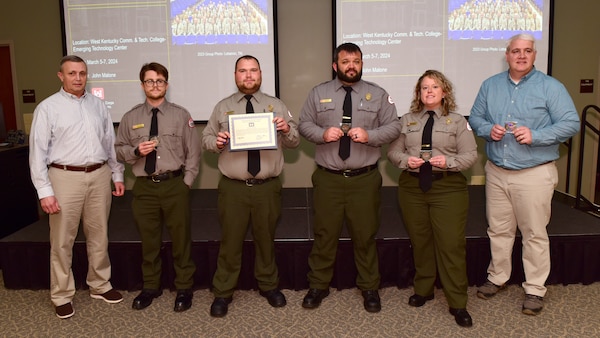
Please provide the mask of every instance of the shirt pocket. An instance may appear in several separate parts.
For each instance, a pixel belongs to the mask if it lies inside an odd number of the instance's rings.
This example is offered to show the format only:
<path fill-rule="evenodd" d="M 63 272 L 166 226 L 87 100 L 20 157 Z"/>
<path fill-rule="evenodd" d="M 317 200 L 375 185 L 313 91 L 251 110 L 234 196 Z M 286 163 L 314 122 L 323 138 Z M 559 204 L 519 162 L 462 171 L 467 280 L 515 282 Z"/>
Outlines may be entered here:
<path fill-rule="evenodd" d="M 353 122 L 355 122 L 360 126 L 366 129 L 374 129 L 379 127 L 378 112 L 381 106 L 377 100 L 373 101 L 369 101 L 361 100 L 357 108 L 358 116 L 353 116 Z"/>
<path fill-rule="evenodd" d="M 172 150 L 177 151 L 183 148 L 183 137 L 180 129 L 172 128 L 165 128 L 162 135 L 161 134 L 161 139 L 159 145 L 164 142 L 167 148 Z"/>
<path fill-rule="evenodd" d="M 440 124 L 434 125 L 432 139 L 432 145 L 434 149 L 444 149 L 445 152 L 456 153 L 457 146 L 457 142 L 456 138 L 457 134 L 457 126 L 454 122 L 449 124 Z"/>
<path fill-rule="evenodd" d="M 342 119 L 340 115 L 338 119 L 336 116 L 335 111 L 336 106 L 334 102 L 320 102 L 317 106 L 318 110 L 317 111 L 317 125 L 324 126 L 332 126 L 339 127 Z"/>
<path fill-rule="evenodd" d="M 140 129 L 135 129 L 131 134 L 131 145 L 135 147 L 136 147 L 141 143 L 149 140 L 149 129 L 147 128 L 138 128 Z"/>

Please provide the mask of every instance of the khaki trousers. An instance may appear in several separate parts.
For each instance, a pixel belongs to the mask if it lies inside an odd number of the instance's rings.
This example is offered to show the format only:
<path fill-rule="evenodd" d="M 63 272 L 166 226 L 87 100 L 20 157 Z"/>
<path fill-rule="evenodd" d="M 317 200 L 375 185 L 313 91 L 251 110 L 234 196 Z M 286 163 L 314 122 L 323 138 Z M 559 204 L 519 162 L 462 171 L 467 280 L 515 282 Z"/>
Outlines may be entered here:
<path fill-rule="evenodd" d="M 111 187 L 111 170 L 107 164 L 90 173 L 69 171 L 50 167 L 48 173 L 56 197 L 62 210 L 57 214 L 49 216 L 50 234 L 50 291 L 52 303 L 56 306 L 63 305 L 72 301 L 75 293 L 75 286 L 72 268 L 72 251 L 74 242 L 78 232 L 80 221 L 86 238 L 88 269 L 86 281 L 91 293 L 100 294 L 109 291 L 112 287 L 109 281 L 111 277 L 111 267 L 107 249 L 108 247 L 107 223 L 112 200 Z"/>
<path fill-rule="evenodd" d="M 551 214 L 551 202 L 554 190 L 558 181 L 557 165 L 553 162 L 522 170 L 509 170 L 501 168 L 488 161 L 485 166 L 486 178 L 486 209 L 492 258 L 488 268 L 488 280 L 497 285 L 503 284 L 510 278 L 512 270 L 511 258 L 517 227 L 522 235 L 522 256 L 525 280 L 522 284 L 525 293 L 543 297 L 546 292 L 545 283 L 550 271 L 550 254 L 549 239 L 546 228 L 549 222 Z"/>

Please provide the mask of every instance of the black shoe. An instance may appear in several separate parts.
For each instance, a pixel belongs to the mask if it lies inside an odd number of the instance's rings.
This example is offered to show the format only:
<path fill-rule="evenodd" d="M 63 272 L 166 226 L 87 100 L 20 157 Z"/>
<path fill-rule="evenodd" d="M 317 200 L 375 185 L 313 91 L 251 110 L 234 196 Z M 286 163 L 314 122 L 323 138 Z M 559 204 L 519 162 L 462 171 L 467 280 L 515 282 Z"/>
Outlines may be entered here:
<path fill-rule="evenodd" d="M 302 307 L 311 309 L 313 308 L 317 308 L 321 303 L 323 299 L 329 295 L 329 289 L 319 289 L 311 288 L 306 295 L 303 300 Z"/>
<path fill-rule="evenodd" d="M 278 289 L 272 289 L 274 290 L 264 291 L 259 291 L 259 294 L 267 299 L 269 303 L 272 307 L 282 307 L 286 305 L 286 300 L 284 294 Z"/>
<path fill-rule="evenodd" d="M 381 309 L 381 303 L 379 295 L 377 290 L 365 290 L 361 292 L 364 300 L 364 307 L 367 312 L 375 313 L 380 311 Z"/>
<path fill-rule="evenodd" d="M 193 291 L 190 289 L 183 289 L 177 291 L 177 295 L 175 300 L 174 311 L 177 312 L 182 312 L 188 310 L 192 305 Z"/>
<path fill-rule="evenodd" d="M 466 309 L 461 309 L 449 308 L 449 312 L 453 315 L 454 315 L 456 323 L 460 326 L 465 327 L 470 327 L 473 325 L 471 316 L 470 315 L 467 311 Z"/>
<path fill-rule="evenodd" d="M 417 294 L 413 294 L 409 299 L 408 304 L 411 306 L 415 307 L 419 307 L 423 306 L 426 302 L 427 301 L 431 300 L 435 297 L 434 296 L 433 294 L 426 296 L 421 296 Z"/>
<path fill-rule="evenodd" d="M 210 309 L 210 315 L 213 317 L 223 317 L 227 314 L 228 310 L 228 306 L 232 301 L 232 297 L 224 298 L 220 297 L 216 297 L 213 302 Z"/>
<path fill-rule="evenodd" d="M 141 293 L 133 300 L 132 307 L 134 309 L 139 310 L 143 309 L 147 307 L 152 303 L 153 299 L 154 299 L 162 295 L 162 290 L 160 289 L 156 290 L 150 289 L 143 289 Z"/>

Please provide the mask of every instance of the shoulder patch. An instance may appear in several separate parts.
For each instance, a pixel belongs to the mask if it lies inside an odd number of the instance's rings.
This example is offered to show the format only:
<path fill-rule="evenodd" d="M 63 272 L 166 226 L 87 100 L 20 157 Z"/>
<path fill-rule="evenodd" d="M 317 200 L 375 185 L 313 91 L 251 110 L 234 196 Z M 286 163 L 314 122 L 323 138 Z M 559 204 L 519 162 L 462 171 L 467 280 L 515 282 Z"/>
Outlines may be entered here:
<path fill-rule="evenodd" d="M 467 126 L 467 130 L 472 131 L 472 129 L 468 121 L 466 125 Z"/>
<path fill-rule="evenodd" d="M 394 103 L 394 101 L 392 100 L 391 96 L 388 95 L 388 102 L 393 105 Z"/>
<path fill-rule="evenodd" d="M 293 117 L 290 111 L 288 109 L 288 115 L 291 119 Z"/>
<path fill-rule="evenodd" d="M 190 117 L 188 121 L 188 126 L 191 128 L 195 128 L 195 124 L 193 119 Z"/>

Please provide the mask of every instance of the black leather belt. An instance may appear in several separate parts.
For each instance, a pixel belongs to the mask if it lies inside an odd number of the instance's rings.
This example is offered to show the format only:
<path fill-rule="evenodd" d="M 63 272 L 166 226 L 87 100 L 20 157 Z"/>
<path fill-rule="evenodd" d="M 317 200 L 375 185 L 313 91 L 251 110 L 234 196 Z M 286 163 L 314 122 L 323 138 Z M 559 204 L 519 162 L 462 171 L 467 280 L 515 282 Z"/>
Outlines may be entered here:
<path fill-rule="evenodd" d="M 456 175 L 460 174 L 460 172 L 448 171 L 444 171 L 442 172 L 432 173 L 432 180 L 439 180 L 447 176 Z M 419 173 L 417 172 L 408 172 L 408 174 L 414 177 L 419 177 Z"/>
<path fill-rule="evenodd" d="M 182 169 L 177 169 L 179 170 L 165 172 L 163 173 L 147 176 L 145 176 L 146 179 L 151 180 L 156 183 L 180 176 L 182 173 Z"/>
<path fill-rule="evenodd" d="M 64 165 L 53 163 L 52 163 L 48 166 L 52 167 L 65 170 L 66 171 L 82 171 L 87 173 L 92 172 L 100 168 L 105 164 L 106 164 L 106 160 L 104 162 L 87 166 L 76 166 Z"/>
<path fill-rule="evenodd" d="M 224 176 L 227 178 L 233 181 L 235 181 L 243 183 L 247 186 L 251 187 L 255 185 L 260 185 L 275 179 L 277 178 L 277 176 L 264 179 L 251 178 L 249 179 L 244 180 L 232 179 L 228 177 Z"/>
<path fill-rule="evenodd" d="M 339 170 L 335 170 L 323 167 L 324 166 L 317 165 L 318 168 L 322 170 L 326 171 L 330 173 L 341 175 L 345 177 L 352 177 L 360 175 L 368 172 L 372 170 L 377 169 L 378 166 L 377 163 L 375 164 L 364 167 L 356 169 Z"/>

